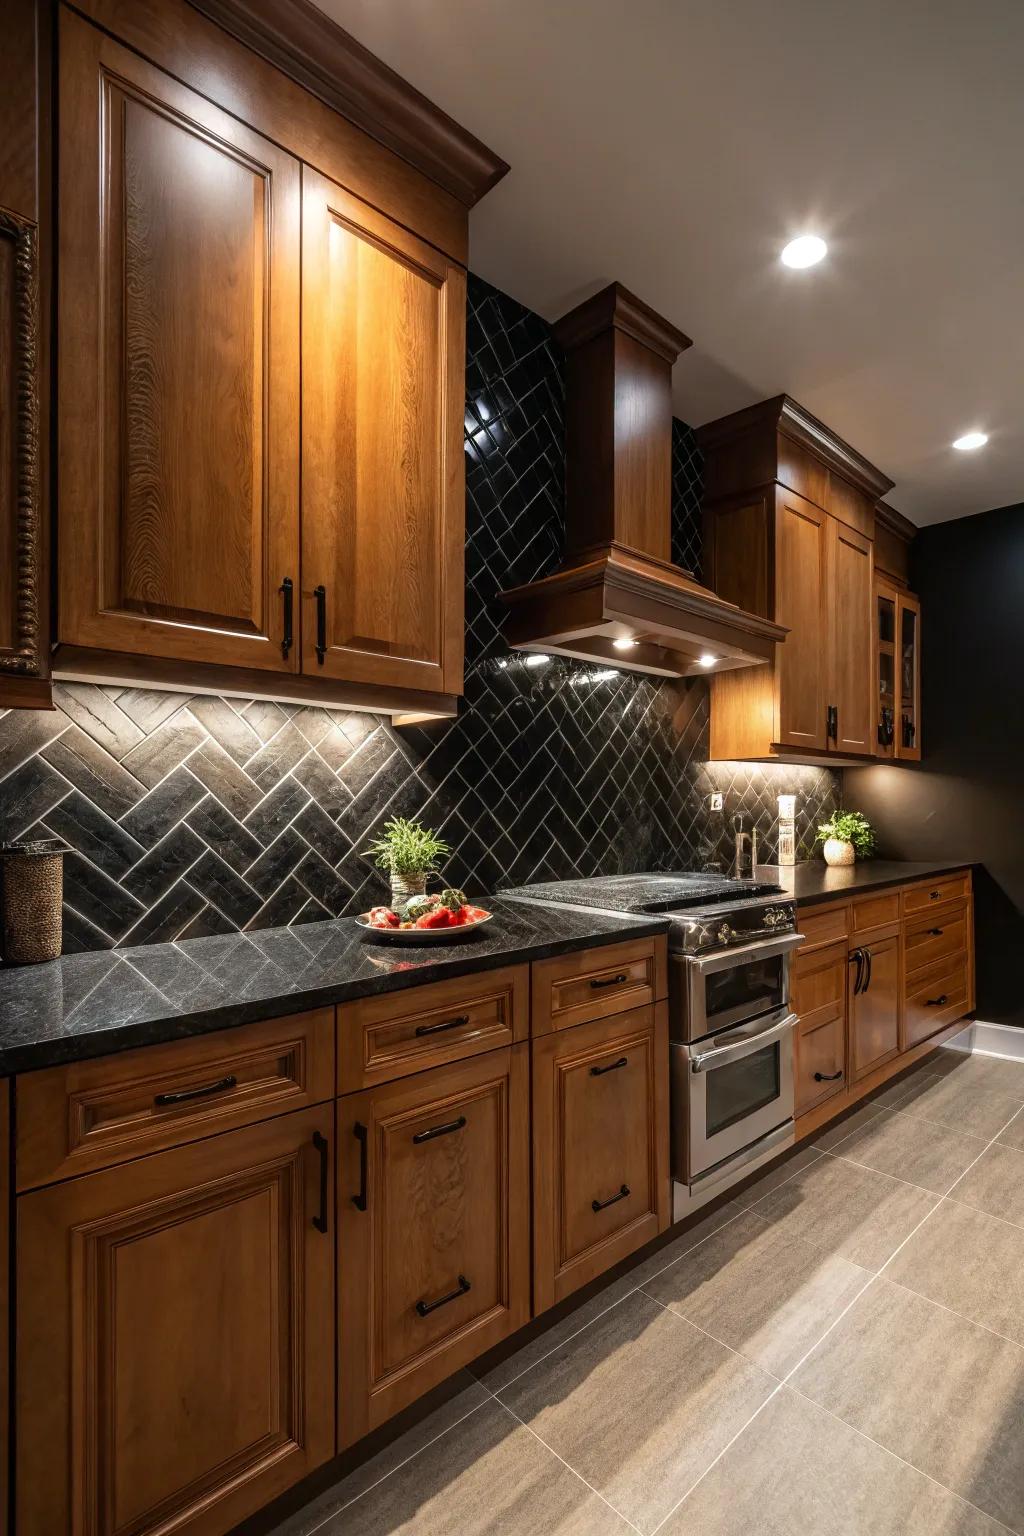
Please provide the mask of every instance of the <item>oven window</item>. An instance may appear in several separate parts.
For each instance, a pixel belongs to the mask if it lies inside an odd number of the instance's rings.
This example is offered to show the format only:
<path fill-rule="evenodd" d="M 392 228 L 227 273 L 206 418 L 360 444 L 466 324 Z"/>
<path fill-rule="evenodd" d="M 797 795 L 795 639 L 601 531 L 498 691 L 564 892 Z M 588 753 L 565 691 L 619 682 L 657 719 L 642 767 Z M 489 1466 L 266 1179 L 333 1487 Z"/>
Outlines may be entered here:
<path fill-rule="evenodd" d="M 717 1022 L 738 1022 L 784 1006 L 786 1000 L 784 986 L 785 956 L 778 955 L 757 959 L 710 974 L 704 978 L 706 1019 L 709 1031 Z"/>
<path fill-rule="evenodd" d="M 706 1135 L 708 1139 L 778 1099 L 781 1091 L 780 1075 L 781 1051 L 779 1042 L 774 1043 L 732 1063 L 712 1068 L 706 1075 Z"/>

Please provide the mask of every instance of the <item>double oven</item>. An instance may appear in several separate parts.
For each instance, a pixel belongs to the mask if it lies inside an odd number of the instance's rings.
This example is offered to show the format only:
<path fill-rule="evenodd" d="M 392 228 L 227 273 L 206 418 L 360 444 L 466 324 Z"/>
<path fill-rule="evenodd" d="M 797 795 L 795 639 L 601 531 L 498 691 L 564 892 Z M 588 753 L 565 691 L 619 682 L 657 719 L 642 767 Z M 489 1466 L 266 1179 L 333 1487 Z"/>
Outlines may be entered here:
<path fill-rule="evenodd" d="M 706 1199 L 794 1140 L 793 1032 L 797 1019 L 790 1006 L 790 969 L 792 953 L 801 940 L 790 908 L 776 906 L 777 926 L 763 936 L 748 930 L 703 953 L 670 952 L 670 1005 L 673 1177 L 684 1190 L 684 1200 Z"/>

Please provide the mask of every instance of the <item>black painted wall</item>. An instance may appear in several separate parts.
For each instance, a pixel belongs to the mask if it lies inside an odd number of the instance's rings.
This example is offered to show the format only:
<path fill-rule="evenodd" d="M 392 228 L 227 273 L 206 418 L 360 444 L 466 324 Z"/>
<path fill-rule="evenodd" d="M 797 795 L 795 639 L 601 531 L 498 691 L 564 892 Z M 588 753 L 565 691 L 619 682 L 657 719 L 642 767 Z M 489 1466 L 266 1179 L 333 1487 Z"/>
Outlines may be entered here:
<path fill-rule="evenodd" d="M 879 828 L 882 852 L 893 857 L 917 859 L 955 857 L 983 865 L 976 875 L 978 1017 L 989 1021 L 1024 1025 L 1024 657 L 1024 504 L 923 529 L 914 544 L 912 582 L 922 601 L 923 762 L 917 767 L 882 766 L 846 772 L 845 802 L 864 810 Z"/>
<path fill-rule="evenodd" d="M 556 660 L 533 666 L 508 652 L 501 637 L 502 589 L 544 575 L 558 564 L 562 548 L 564 467 L 562 364 L 549 327 L 541 319 L 473 277 L 469 284 L 466 432 L 467 488 L 466 695 L 457 721 L 402 731 L 376 716 L 144 689 L 71 685 L 57 689 L 54 713 L 13 711 L 0 718 L 0 840 L 49 834 L 65 838 L 65 946 L 68 950 L 136 944 L 317 919 L 364 909 L 385 893 L 363 850 L 389 816 L 417 815 L 439 830 L 454 850 L 445 874 L 475 894 L 532 880 L 725 862 L 729 853 L 726 818 L 706 809 L 710 790 L 725 790 L 728 809 L 757 822 L 769 858 L 779 790 L 798 792 L 803 840 L 837 800 L 838 776 L 826 769 L 709 764 L 707 681 L 675 683 Z M 689 428 L 677 421 L 673 435 L 674 554 L 691 569 L 699 563 L 700 456 Z"/>

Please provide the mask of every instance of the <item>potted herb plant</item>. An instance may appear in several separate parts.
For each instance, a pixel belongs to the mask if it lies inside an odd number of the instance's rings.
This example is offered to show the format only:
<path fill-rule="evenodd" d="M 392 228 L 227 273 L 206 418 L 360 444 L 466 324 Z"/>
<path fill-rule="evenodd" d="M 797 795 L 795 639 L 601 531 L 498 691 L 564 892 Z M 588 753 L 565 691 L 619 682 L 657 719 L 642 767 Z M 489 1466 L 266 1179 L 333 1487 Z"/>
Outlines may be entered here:
<path fill-rule="evenodd" d="M 411 897 L 425 893 L 428 874 L 435 873 L 440 863 L 451 851 L 448 845 L 432 831 L 417 821 L 396 817 L 384 825 L 383 834 L 367 850 L 378 868 L 390 874 L 392 906 L 395 910 L 405 906 Z"/>
<path fill-rule="evenodd" d="M 875 832 L 867 819 L 861 812 L 838 811 L 818 827 L 816 840 L 822 842 L 824 859 L 828 866 L 852 866 L 856 858 L 867 859 L 873 856 L 876 846 Z"/>

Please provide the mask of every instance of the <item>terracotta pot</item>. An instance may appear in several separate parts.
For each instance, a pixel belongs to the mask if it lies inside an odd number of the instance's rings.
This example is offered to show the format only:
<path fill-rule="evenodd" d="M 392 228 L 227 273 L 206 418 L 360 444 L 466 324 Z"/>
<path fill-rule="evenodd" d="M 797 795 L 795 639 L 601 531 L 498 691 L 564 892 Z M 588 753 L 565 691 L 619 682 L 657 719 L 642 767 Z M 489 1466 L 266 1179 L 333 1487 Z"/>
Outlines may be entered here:
<path fill-rule="evenodd" d="M 829 838 L 824 841 L 823 848 L 824 859 L 827 866 L 836 867 L 849 866 L 855 863 L 855 851 L 852 843 L 834 838 Z"/>

